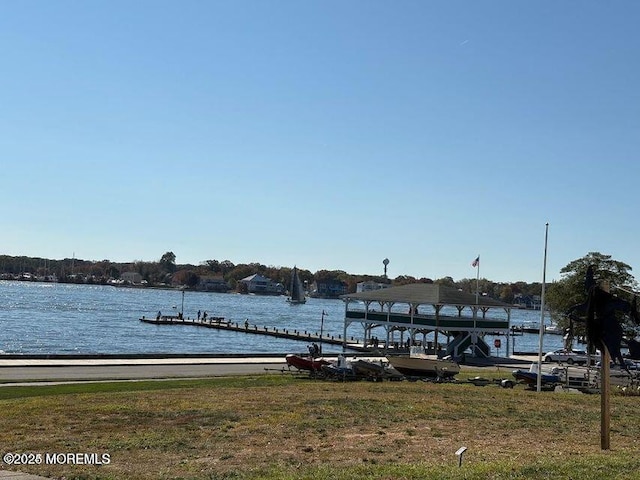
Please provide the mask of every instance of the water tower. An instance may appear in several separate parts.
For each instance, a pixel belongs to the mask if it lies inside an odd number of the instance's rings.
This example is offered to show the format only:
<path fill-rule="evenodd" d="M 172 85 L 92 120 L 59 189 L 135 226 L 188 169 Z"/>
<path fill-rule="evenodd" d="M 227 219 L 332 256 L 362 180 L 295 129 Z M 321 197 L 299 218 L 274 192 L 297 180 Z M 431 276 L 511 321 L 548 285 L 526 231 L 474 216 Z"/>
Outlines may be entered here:
<path fill-rule="evenodd" d="M 387 258 L 386 257 L 383 261 L 384 269 L 384 277 L 386 280 L 387 276 L 387 267 L 389 263 L 389 259 Z"/>

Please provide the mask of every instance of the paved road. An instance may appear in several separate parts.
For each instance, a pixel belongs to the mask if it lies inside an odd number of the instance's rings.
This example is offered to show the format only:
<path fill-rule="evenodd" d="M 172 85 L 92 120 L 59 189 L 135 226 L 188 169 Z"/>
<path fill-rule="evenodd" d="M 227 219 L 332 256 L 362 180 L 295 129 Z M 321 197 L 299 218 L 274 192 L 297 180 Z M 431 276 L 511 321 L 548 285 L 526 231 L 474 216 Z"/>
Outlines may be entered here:
<path fill-rule="evenodd" d="M 126 359 L 108 358 L 71 359 L 67 358 L 57 359 L 4 359 L 0 358 L 0 386 L 18 383 L 125 380 L 177 378 L 194 378 L 272 373 L 287 368 L 283 355 L 278 357 L 249 357 L 163 358 L 154 359 L 146 358 L 130 358 Z M 521 368 L 530 364 L 533 358 L 523 357 L 522 358 L 494 359 L 463 367 L 468 368 L 488 367 L 493 368 L 499 365 L 504 368 Z"/>
<path fill-rule="evenodd" d="M 190 359 L 146 360 L 14 360 L 0 360 L 0 385 L 31 382 L 56 382 L 77 381 L 153 379 L 166 378 L 194 378 L 266 373 L 287 368 L 283 358 L 232 358 L 200 359 L 188 358 Z"/>
<path fill-rule="evenodd" d="M 233 375 L 246 375 L 272 373 L 286 368 L 285 359 L 281 357 L 227 357 L 205 358 L 173 358 L 151 359 L 146 358 L 122 359 L 111 358 L 79 359 L 0 359 L 0 386 L 19 383 L 124 380 L 177 378 L 197 378 Z M 512 358 L 499 361 L 484 361 L 475 365 L 463 366 L 463 368 L 473 368 L 484 367 L 495 368 L 498 364 L 507 369 L 528 366 L 532 359 L 527 358 Z"/>

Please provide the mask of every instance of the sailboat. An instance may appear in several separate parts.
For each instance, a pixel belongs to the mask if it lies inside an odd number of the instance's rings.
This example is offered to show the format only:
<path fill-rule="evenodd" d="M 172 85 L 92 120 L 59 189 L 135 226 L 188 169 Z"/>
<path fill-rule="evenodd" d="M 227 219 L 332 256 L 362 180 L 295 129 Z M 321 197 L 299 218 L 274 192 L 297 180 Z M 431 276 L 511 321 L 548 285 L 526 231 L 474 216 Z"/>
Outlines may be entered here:
<path fill-rule="evenodd" d="M 291 304 L 302 304 L 306 303 L 306 299 L 304 289 L 301 281 L 298 275 L 296 266 L 293 267 L 292 273 L 290 291 L 290 297 L 287 298 L 287 302 Z"/>

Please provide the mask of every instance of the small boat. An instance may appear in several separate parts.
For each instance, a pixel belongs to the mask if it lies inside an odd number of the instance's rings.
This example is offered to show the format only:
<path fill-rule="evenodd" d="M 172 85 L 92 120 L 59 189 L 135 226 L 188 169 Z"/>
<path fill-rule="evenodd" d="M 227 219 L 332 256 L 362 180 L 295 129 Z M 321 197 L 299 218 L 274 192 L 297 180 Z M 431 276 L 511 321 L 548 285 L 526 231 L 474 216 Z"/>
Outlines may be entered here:
<path fill-rule="evenodd" d="M 354 371 L 351 367 L 347 366 L 341 366 L 330 363 L 321 365 L 321 370 L 327 378 L 331 378 L 345 381 L 348 380 L 357 380 L 358 378 Z"/>
<path fill-rule="evenodd" d="M 437 378 L 451 378 L 460 372 L 460 365 L 451 358 L 439 358 L 428 356 L 421 351 L 421 347 L 412 347 L 409 356 L 403 355 L 391 355 L 387 356 L 389 363 L 399 372 L 407 376 Z"/>
<path fill-rule="evenodd" d="M 554 324 L 550 324 L 552 325 L 545 326 L 545 333 L 549 334 L 562 335 L 564 334 L 564 329 L 559 326 L 560 325 Z"/>
<path fill-rule="evenodd" d="M 354 372 L 358 377 L 375 381 L 382 381 L 383 379 L 394 380 L 402 380 L 404 376 L 388 364 L 381 361 L 377 362 L 359 359 L 351 362 L 351 365 Z"/>
<path fill-rule="evenodd" d="M 292 354 L 288 354 L 285 358 L 286 362 L 289 367 L 293 367 L 299 370 L 304 370 L 313 372 L 320 371 L 323 365 L 327 365 L 331 363 L 321 358 L 304 357 L 299 355 Z"/>
<path fill-rule="evenodd" d="M 536 386 L 538 379 L 538 364 L 533 363 L 528 370 L 521 370 L 523 369 L 514 370 L 512 373 L 516 381 L 524 383 L 530 386 Z M 563 380 L 561 376 L 555 373 L 550 373 L 548 374 L 542 373 L 541 380 L 541 386 L 552 386 L 563 383 Z"/>
<path fill-rule="evenodd" d="M 515 331 L 521 333 L 530 333 L 534 334 L 539 333 L 540 327 L 539 328 L 539 323 L 535 322 L 531 322 L 527 321 L 528 322 L 524 322 L 520 325 L 515 325 L 511 328 Z"/>
<path fill-rule="evenodd" d="M 291 304 L 302 304 L 306 303 L 306 298 L 304 289 L 301 281 L 298 275 L 296 266 L 293 267 L 292 273 L 290 291 L 290 297 L 287 298 L 287 302 Z"/>
<path fill-rule="evenodd" d="M 356 374 L 367 377 L 380 377 L 384 375 L 386 371 L 385 366 L 380 362 L 375 362 L 359 359 L 351 362 L 351 365 Z"/>

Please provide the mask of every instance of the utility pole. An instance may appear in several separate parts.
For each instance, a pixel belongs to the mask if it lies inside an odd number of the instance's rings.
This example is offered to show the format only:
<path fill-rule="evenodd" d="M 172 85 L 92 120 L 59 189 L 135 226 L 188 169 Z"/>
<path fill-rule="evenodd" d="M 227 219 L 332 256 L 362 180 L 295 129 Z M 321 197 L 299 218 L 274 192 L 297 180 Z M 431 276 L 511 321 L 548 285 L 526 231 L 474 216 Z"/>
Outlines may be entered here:
<path fill-rule="evenodd" d="M 547 254 L 548 231 L 549 223 L 546 223 L 545 228 L 544 258 L 543 263 L 543 274 L 541 300 L 541 316 L 539 330 L 539 342 L 537 382 L 537 392 L 541 392 L 542 386 L 542 357 L 544 329 L 544 320 L 545 298 L 546 272 Z"/>

